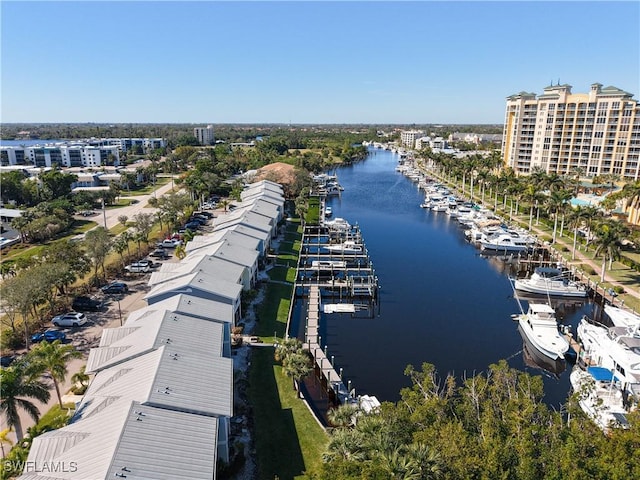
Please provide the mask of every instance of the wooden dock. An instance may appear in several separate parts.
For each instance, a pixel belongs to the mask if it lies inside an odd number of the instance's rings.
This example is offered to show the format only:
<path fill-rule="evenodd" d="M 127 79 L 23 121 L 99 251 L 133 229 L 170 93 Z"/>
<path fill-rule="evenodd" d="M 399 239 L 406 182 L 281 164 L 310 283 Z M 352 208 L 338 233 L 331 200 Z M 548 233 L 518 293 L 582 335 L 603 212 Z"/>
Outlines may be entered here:
<path fill-rule="evenodd" d="M 316 286 L 310 288 L 308 303 L 308 309 L 307 320 L 305 330 L 305 342 L 314 359 L 314 367 L 315 373 L 328 396 L 335 404 L 342 404 L 350 398 L 350 394 L 342 379 L 342 368 L 338 374 L 328 357 L 325 350 L 322 349 L 321 343 L 321 338 L 319 334 L 320 306 L 320 289 Z"/>

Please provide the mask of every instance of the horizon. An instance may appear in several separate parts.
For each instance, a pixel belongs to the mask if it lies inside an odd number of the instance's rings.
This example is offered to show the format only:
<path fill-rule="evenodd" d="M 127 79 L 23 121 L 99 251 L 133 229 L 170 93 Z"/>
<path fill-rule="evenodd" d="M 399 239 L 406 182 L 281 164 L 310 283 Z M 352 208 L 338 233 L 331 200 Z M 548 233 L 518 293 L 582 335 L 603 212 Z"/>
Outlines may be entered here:
<path fill-rule="evenodd" d="M 640 19 L 639 2 L 570 1 L 550 2 L 419 1 L 403 2 L 361 1 L 323 2 L 120 1 L 112 2 L 24 1 L 2 1 L 1 31 L 2 101 L 0 113 L 3 124 L 122 124 L 385 125 L 503 125 L 507 96 L 524 91 L 541 94 L 545 87 L 559 83 L 572 85 L 572 93 L 587 93 L 592 82 L 613 85 L 634 95 L 640 94 L 640 23 L 632 21 L 627 28 L 619 19 Z M 597 41 L 583 42 L 584 32 L 598 32 Z M 52 25 L 59 34 L 51 35 Z"/>

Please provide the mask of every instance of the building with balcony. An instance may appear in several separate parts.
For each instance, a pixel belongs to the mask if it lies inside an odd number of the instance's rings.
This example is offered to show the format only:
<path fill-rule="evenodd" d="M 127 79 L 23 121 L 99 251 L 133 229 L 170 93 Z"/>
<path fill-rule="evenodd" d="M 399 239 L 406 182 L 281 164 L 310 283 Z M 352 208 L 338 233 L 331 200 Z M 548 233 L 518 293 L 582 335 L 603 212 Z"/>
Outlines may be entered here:
<path fill-rule="evenodd" d="M 198 141 L 202 145 L 214 145 L 215 143 L 214 130 L 212 125 L 208 125 L 207 127 L 198 127 L 194 128 L 194 136 Z"/>
<path fill-rule="evenodd" d="M 527 174 L 536 169 L 541 169 L 548 173 L 566 175 L 578 173 L 589 177 L 610 174 L 626 180 L 638 180 L 640 176 L 640 106 L 631 94 L 613 86 L 604 87 L 595 82 L 588 93 L 572 93 L 570 84 L 552 85 L 545 88 L 543 94 L 538 96 L 534 93 L 521 92 L 507 97 L 502 148 L 502 153 L 506 166 L 513 168 L 517 174 Z"/>
<path fill-rule="evenodd" d="M 401 144 L 411 149 L 415 148 L 416 144 L 416 140 L 424 135 L 424 131 L 412 130 L 407 131 L 402 131 L 400 135 L 401 135 Z"/>

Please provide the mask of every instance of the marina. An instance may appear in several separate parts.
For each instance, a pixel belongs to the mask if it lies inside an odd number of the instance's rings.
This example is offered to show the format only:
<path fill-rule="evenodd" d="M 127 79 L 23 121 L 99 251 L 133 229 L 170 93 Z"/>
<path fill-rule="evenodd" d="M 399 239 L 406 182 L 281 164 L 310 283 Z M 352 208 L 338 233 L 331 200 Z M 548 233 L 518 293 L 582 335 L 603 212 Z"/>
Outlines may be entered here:
<path fill-rule="evenodd" d="M 369 157 L 363 162 L 338 169 L 339 183 L 343 188 L 340 195 L 326 195 L 326 205 L 331 206 L 332 216 L 319 228 L 306 230 L 298 270 L 297 303 L 303 303 L 314 285 L 320 289 L 323 305 L 319 307 L 318 344 L 338 373 L 342 368 L 342 378 L 360 392 L 374 395 L 380 400 L 397 401 L 401 389 L 410 383 L 403 373 L 407 364 L 418 366 L 425 362 L 434 364 L 442 378 L 450 372 L 458 377 L 486 370 L 489 365 L 505 358 L 513 368 L 543 375 L 546 403 L 557 406 L 565 401 L 570 390 L 569 371 L 561 360 L 558 365 L 539 366 L 511 317 L 517 307 L 510 278 L 516 276 L 518 266 L 531 269 L 551 260 L 532 256 L 520 257 L 519 252 L 484 252 L 465 237 L 459 215 L 470 215 L 464 207 L 455 215 L 419 207 L 424 202 L 426 183 L 417 177 L 409 178 L 397 169 L 400 157 L 388 150 L 370 147 Z M 582 298 L 551 298 L 559 324 L 574 332 L 582 315 L 602 315 L 590 297 Z M 345 254 L 323 248 L 347 240 L 363 245 L 363 251 Z M 297 304 L 292 330 L 304 335 L 305 308 Z M 358 289 L 342 278 L 351 272 L 364 288 Z"/>

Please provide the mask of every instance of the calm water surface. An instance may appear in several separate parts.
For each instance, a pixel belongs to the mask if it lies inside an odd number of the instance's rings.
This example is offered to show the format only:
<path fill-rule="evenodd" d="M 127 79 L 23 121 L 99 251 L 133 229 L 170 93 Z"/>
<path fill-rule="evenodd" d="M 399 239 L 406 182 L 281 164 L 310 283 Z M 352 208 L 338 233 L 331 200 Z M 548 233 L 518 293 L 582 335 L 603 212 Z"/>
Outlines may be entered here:
<path fill-rule="evenodd" d="M 400 389 L 410 384 L 402 372 L 409 363 L 418 368 L 425 362 L 434 364 L 442 377 L 451 372 L 458 377 L 484 371 L 491 364 L 506 358 L 512 367 L 544 376 L 546 402 L 557 407 L 565 400 L 570 387 L 568 377 L 570 367 L 556 377 L 541 369 L 528 366 L 523 355 L 523 340 L 511 315 L 520 312 L 510 284 L 508 267 L 498 258 L 481 256 L 478 249 L 466 241 L 462 228 L 445 214 L 419 208 L 424 195 L 414 183 L 395 170 L 398 157 L 389 151 L 371 150 L 368 158 L 363 162 L 336 170 L 344 190 L 341 198 L 331 197 L 327 203 L 333 207 L 333 216 L 345 218 L 352 224 L 358 223 L 381 285 L 380 303 L 374 318 L 353 318 L 347 314 L 324 315 L 322 339 L 328 346 L 328 356 L 335 355 L 335 367 L 344 369 L 345 380 L 350 380 L 357 393 L 375 395 L 381 400 L 397 401 Z M 559 316 L 574 329 L 582 315 L 594 313 L 592 303 L 579 303 L 558 305 Z"/>

